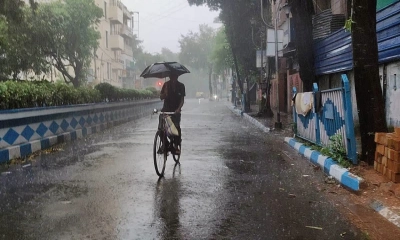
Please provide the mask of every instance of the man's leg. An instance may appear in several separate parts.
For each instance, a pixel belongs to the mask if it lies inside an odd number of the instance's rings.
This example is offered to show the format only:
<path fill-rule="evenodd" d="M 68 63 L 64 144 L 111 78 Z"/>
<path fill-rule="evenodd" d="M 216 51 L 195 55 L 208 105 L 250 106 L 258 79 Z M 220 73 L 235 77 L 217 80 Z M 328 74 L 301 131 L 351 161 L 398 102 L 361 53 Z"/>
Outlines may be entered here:
<path fill-rule="evenodd" d="M 168 137 L 165 138 L 166 142 L 164 144 L 164 135 L 165 133 L 163 128 L 162 130 L 162 121 L 164 121 L 163 117 L 160 113 L 159 118 L 159 122 L 158 129 L 160 133 L 160 137 L 161 139 L 162 145 L 161 149 L 164 149 L 164 145 L 168 148 L 169 146 Z"/>
<path fill-rule="evenodd" d="M 179 135 L 180 136 L 175 136 L 174 138 L 175 142 L 177 145 L 181 143 L 181 129 L 180 124 L 181 118 L 181 114 L 176 114 L 171 117 L 171 118 L 174 124 L 178 131 Z"/>

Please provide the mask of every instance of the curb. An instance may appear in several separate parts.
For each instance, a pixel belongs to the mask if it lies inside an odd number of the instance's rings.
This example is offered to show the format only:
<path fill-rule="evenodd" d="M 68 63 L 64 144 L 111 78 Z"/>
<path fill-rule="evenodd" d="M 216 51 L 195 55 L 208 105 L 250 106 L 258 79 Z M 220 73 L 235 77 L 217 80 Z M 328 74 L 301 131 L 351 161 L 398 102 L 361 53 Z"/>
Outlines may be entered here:
<path fill-rule="evenodd" d="M 266 127 L 261 123 L 252 117 L 248 115 L 249 114 L 243 112 L 239 109 L 237 109 L 233 106 L 227 106 L 231 111 L 237 115 L 242 117 L 254 125 L 262 130 L 267 133 L 270 132 L 270 128 Z"/>
<path fill-rule="evenodd" d="M 395 225 L 400 228 L 400 216 L 389 208 L 383 205 L 382 202 L 375 200 L 371 202 L 370 207 L 371 207 L 382 216 Z"/>
<path fill-rule="evenodd" d="M 323 155 L 317 151 L 313 150 L 301 143 L 297 142 L 292 138 L 288 137 L 285 137 L 285 141 L 292 147 L 305 157 L 315 164 L 318 164 L 324 171 L 326 173 L 333 177 L 337 180 L 343 185 L 351 189 L 356 191 L 360 190 L 360 184 L 365 180 L 351 173 L 346 169 L 337 164 L 333 159 Z"/>

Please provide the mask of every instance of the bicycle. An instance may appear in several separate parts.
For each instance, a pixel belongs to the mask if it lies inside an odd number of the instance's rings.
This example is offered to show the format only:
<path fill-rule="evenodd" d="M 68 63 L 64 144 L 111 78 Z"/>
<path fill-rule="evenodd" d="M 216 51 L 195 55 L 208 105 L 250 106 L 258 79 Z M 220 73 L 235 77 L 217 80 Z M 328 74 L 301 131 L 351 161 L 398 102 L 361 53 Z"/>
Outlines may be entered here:
<path fill-rule="evenodd" d="M 159 177 L 161 177 L 164 175 L 166 160 L 167 162 L 168 153 L 171 152 L 173 158 L 176 163 L 179 163 L 180 158 L 180 154 L 176 154 L 174 147 L 173 149 L 175 138 L 173 137 L 170 138 L 169 145 L 167 140 L 168 136 L 168 130 L 166 124 L 166 117 L 175 114 L 174 112 L 160 112 L 161 117 L 160 126 L 155 135 L 153 149 L 154 164 L 156 172 Z M 181 150 L 181 142 L 177 146 L 180 152 Z M 157 110 L 155 108 L 154 113 L 157 113 Z"/>

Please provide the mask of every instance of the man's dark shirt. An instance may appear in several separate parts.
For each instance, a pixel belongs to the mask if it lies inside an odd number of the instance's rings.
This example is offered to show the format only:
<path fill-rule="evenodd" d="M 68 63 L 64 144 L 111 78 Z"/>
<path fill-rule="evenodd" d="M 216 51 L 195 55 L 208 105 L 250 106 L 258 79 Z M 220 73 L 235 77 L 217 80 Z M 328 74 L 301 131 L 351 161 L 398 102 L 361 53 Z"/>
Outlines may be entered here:
<path fill-rule="evenodd" d="M 175 112 L 178 108 L 181 102 L 182 97 L 185 97 L 185 88 L 184 84 L 178 81 L 175 82 L 175 84 L 172 84 L 171 80 L 165 83 L 162 88 L 161 93 L 165 93 L 165 89 L 168 88 L 168 95 L 166 99 L 164 99 L 164 104 L 162 110 L 164 112 Z"/>

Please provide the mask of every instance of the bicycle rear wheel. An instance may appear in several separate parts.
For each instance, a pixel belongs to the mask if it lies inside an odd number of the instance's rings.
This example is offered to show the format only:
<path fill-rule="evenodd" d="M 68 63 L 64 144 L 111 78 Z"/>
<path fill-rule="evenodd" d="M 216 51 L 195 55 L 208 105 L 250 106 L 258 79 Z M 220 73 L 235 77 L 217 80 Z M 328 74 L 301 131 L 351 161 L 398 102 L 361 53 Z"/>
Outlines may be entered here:
<path fill-rule="evenodd" d="M 158 176 L 161 177 L 163 176 L 165 169 L 165 165 L 167 158 L 167 145 L 162 143 L 166 143 L 166 137 L 164 133 L 162 138 L 160 131 L 157 131 L 155 136 L 153 150 L 154 164 L 155 170 Z"/>

